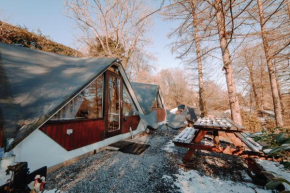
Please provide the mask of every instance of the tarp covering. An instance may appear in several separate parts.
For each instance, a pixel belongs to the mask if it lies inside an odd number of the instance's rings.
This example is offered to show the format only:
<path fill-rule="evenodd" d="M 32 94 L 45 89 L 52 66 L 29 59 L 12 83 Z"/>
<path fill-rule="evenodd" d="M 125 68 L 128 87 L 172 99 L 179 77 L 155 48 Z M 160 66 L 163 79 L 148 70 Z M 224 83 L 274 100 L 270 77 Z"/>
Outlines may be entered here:
<path fill-rule="evenodd" d="M 140 105 L 145 115 L 146 114 L 150 114 L 153 106 L 153 104 L 157 96 L 158 91 L 159 89 L 159 85 L 141 83 L 133 82 L 131 82 L 132 87 Z"/>
<path fill-rule="evenodd" d="M 117 60 L 114 58 L 77 58 L 59 55 L 26 48 L 19 47 L 0 43 L 0 127 L 5 138 L 15 138 L 13 143 L 18 143 L 42 124 L 79 92 Z M 19 129 L 25 125 L 22 130 Z"/>

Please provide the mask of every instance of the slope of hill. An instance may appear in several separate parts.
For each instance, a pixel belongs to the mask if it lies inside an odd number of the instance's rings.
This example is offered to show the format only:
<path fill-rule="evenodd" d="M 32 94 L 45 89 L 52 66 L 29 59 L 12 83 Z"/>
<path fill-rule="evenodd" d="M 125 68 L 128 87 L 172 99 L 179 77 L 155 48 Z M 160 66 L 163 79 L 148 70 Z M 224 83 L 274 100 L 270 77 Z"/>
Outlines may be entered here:
<path fill-rule="evenodd" d="M 32 49 L 42 50 L 43 51 L 50 52 L 63 55 L 79 57 L 84 55 L 78 51 L 71 48 L 55 42 L 51 40 L 46 36 L 42 35 L 40 31 L 38 35 L 37 33 L 29 32 L 27 28 L 17 27 L 7 23 L 0 21 L 0 42 L 3 42 L 8 44 L 12 44 L 24 47 L 28 47 Z"/>

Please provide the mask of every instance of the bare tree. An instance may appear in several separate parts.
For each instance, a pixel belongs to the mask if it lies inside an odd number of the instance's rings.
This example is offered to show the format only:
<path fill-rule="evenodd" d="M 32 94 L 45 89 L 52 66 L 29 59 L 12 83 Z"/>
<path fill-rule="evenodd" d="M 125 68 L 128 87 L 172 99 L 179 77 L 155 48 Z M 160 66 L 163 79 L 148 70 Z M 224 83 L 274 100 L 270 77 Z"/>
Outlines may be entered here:
<path fill-rule="evenodd" d="M 222 54 L 223 64 L 224 64 L 223 68 L 225 71 L 227 85 L 228 91 L 229 102 L 230 106 L 232 119 L 239 124 L 242 124 L 242 121 L 240 111 L 240 107 L 237 95 L 234 76 L 231 57 L 229 47 L 235 28 L 235 22 L 234 24 L 235 19 L 239 17 L 251 2 L 251 1 L 244 6 L 246 7 L 234 15 L 233 10 L 234 6 L 232 0 L 227 1 L 223 3 L 223 0 L 214 0 L 214 2 L 209 2 L 209 4 L 213 6 L 215 10 L 215 14 L 217 26 L 218 35 L 219 35 L 220 46 Z M 227 31 L 227 23 L 229 23 L 231 27 L 230 31 Z M 227 20 L 228 16 L 228 12 L 230 12 L 229 17 L 231 18 L 230 21 Z M 238 4 L 240 2 L 234 1 Z"/>
<path fill-rule="evenodd" d="M 178 107 L 177 106 L 177 105 L 184 104 L 191 107 L 196 105 L 198 101 L 198 95 L 192 88 L 189 81 L 188 76 L 182 69 L 175 68 L 173 69 L 165 69 L 160 71 L 156 76 L 151 78 L 152 82 L 150 83 L 155 83 L 160 85 L 163 97 L 164 97 L 166 105 L 169 109 Z"/>
<path fill-rule="evenodd" d="M 204 90 L 203 80 L 202 63 L 201 57 L 203 56 L 201 54 L 200 41 L 198 27 L 198 21 L 196 9 L 196 2 L 197 1 L 193 0 L 191 5 L 192 5 L 193 24 L 194 28 L 194 34 L 196 49 L 197 60 L 198 66 L 198 70 L 199 88 L 199 104 L 201 112 L 201 117 L 207 116 L 208 114 L 206 106 L 206 100 Z"/>
<path fill-rule="evenodd" d="M 198 0 L 176 0 L 169 4 L 163 12 L 163 16 L 168 20 L 178 20 L 182 19 L 181 24 L 169 35 L 170 37 L 177 36 L 177 39 L 173 42 L 172 47 L 172 52 L 178 53 L 177 58 L 181 59 L 187 68 L 192 70 L 191 65 L 197 63 L 198 78 L 199 90 L 199 105 L 201 112 L 201 117 L 207 116 L 206 99 L 204 92 L 203 75 L 202 54 L 201 43 L 202 39 L 199 34 L 200 32 L 198 28 L 202 23 L 204 19 L 198 17 L 198 7 L 202 6 L 203 2 Z"/>
<path fill-rule="evenodd" d="M 272 99 L 271 95 L 270 82 L 269 78 L 265 69 L 266 65 L 266 60 L 262 56 L 264 52 L 263 47 L 260 43 L 256 44 L 248 45 L 243 45 L 242 49 L 237 52 L 237 56 L 233 62 L 235 69 L 236 78 L 238 86 L 241 88 L 241 95 L 243 95 L 245 99 L 250 101 L 254 101 L 255 110 L 264 109 L 264 108 L 268 109 L 272 109 L 273 107 Z M 250 109 L 252 109 L 252 105 L 250 105 Z"/>
<path fill-rule="evenodd" d="M 205 93 L 207 100 L 208 105 L 208 109 L 211 111 L 219 110 L 223 110 L 223 111 L 228 109 L 228 104 L 227 95 L 228 95 L 227 91 L 222 89 L 219 85 L 212 81 L 205 81 L 205 85 L 204 83 L 205 89 Z"/>
<path fill-rule="evenodd" d="M 118 57 L 122 59 L 122 63 L 125 69 L 132 55 L 141 48 L 150 43 L 150 39 L 148 36 L 148 32 L 151 28 L 152 24 L 152 19 L 150 16 L 159 10 L 163 7 L 164 0 L 161 4 L 160 8 L 154 11 L 142 0 L 96 0 L 92 1 L 86 0 L 67 0 L 65 4 L 67 8 L 67 15 L 74 20 L 78 29 L 82 31 L 82 37 L 79 39 L 89 47 L 97 47 L 99 52 L 101 49 L 102 56 Z"/>
<path fill-rule="evenodd" d="M 152 78 L 152 75 L 149 74 L 152 74 L 155 70 L 155 61 L 157 60 L 155 56 L 154 55 L 150 53 L 146 53 L 146 51 L 141 51 L 143 52 L 137 52 L 133 53 L 127 68 L 126 71 L 128 75 L 129 80 L 139 82 L 147 82 L 149 83 Z"/>
<path fill-rule="evenodd" d="M 287 5 L 287 10 L 289 18 L 290 21 L 290 0 L 286 0 L 286 2 L 285 2 Z"/>
<path fill-rule="evenodd" d="M 261 34 L 263 42 L 264 50 L 267 63 L 268 70 L 269 74 L 272 92 L 273 101 L 275 114 L 276 121 L 276 125 L 279 127 L 282 127 L 283 125 L 283 121 L 281 104 L 279 94 L 277 80 L 276 76 L 275 69 L 272 62 L 272 57 L 270 51 L 268 40 L 267 36 L 266 35 L 267 32 L 265 27 L 266 21 L 264 17 L 262 1 L 261 0 L 257 0 L 258 7 L 259 13 L 260 22 L 261 30 Z"/>

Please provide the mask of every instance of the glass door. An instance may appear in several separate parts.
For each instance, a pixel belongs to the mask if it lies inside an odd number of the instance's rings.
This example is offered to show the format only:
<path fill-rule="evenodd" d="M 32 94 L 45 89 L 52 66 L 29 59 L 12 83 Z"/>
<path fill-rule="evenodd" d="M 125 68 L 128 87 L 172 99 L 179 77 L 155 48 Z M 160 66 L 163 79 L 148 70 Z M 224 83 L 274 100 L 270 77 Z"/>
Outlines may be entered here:
<path fill-rule="evenodd" d="M 119 75 L 112 72 L 107 71 L 106 74 L 106 103 L 105 112 L 106 120 L 105 118 L 106 130 L 106 137 L 110 137 L 121 133 L 122 123 L 122 110 L 123 106 L 122 105 L 122 87 L 123 87 L 122 83 L 122 79 Z"/>

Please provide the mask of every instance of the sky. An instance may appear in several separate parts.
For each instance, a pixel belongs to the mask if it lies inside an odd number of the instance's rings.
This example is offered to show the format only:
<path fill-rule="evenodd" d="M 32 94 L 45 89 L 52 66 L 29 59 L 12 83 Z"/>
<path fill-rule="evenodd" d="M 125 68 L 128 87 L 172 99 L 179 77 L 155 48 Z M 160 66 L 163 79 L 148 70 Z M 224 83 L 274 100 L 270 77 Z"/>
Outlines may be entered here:
<path fill-rule="evenodd" d="M 7 23 L 28 27 L 29 31 L 36 31 L 40 29 L 43 35 L 49 36 L 54 41 L 76 49 L 75 45 L 74 25 L 73 21 L 64 15 L 64 0 L 0 0 L 0 16 L 0 20 L 6 20 Z M 154 26 L 151 33 L 153 43 L 154 44 L 148 47 L 148 51 L 154 53 L 157 59 L 156 63 L 157 71 L 168 68 L 181 67 L 180 60 L 176 60 L 170 51 L 170 47 L 165 45 L 170 44 L 172 40 L 168 39 L 167 35 L 178 24 L 175 22 L 165 22 L 156 14 L 154 17 Z M 160 6 L 158 1 L 154 1 L 155 6 Z"/>

